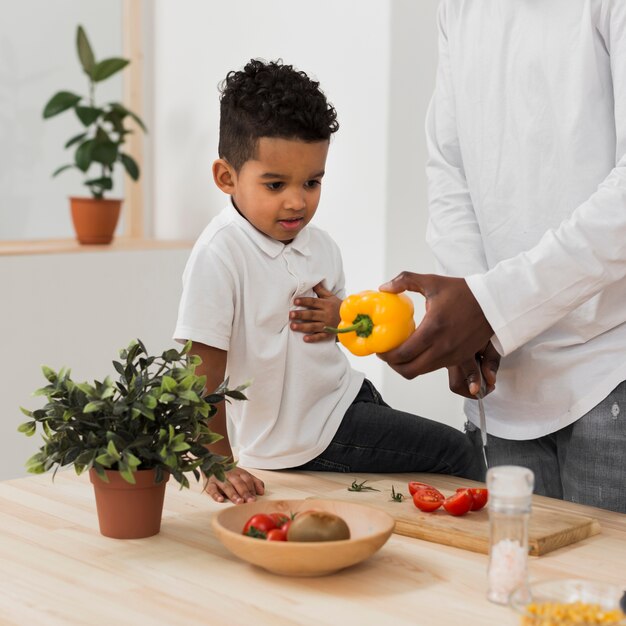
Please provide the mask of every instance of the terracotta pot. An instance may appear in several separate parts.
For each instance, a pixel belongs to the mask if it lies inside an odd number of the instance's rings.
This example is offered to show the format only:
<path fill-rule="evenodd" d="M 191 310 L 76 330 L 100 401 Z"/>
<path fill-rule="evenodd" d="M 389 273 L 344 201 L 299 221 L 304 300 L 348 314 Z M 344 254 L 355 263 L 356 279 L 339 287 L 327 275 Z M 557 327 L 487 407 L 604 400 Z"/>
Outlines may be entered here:
<path fill-rule="evenodd" d="M 94 488 L 100 531 L 104 536 L 121 539 L 131 539 L 148 537 L 159 533 L 166 485 L 170 476 L 167 472 L 160 483 L 155 483 L 156 470 L 142 470 L 135 473 L 136 484 L 130 484 L 116 471 L 104 470 L 110 482 L 103 482 L 94 469 L 90 469 L 89 474 Z"/>
<path fill-rule="evenodd" d="M 89 197 L 70 197 L 71 214 L 78 241 L 82 244 L 108 244 L 112 241 L 119 217 L 121 208 L 122 200 L 118 199 L 96 199 Z"/>

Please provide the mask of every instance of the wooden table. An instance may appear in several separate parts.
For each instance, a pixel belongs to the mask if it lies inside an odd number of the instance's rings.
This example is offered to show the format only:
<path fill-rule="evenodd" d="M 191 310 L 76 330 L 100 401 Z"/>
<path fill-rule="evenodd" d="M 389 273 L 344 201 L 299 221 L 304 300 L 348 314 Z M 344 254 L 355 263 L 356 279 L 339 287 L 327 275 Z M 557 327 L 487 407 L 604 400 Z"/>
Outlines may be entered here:
<path fill-rule="evenodd" d="M 210 526 L 210 515 L 222 507 L 204 495 L 198 485 L 182 492 L 172 480 L 168 486 L 161 534 L 148 539 L 120 541 L 99 535 L 92 489 L 87 477 L 64 471 L 52 483 L 50 474 L 0 483 L 0 625 L 59 626 L 91 624 L 187 626 L 213 624 L 252 626 L 305 624 L 318 625 L 448 625 L 513 626 L 519 622 L 510 609 L 489 603 L 485 598 L 487 556 L 396 535 L 372 558 L 354 567 L 323 578 L 291 579 L 274 575 L 237 560 L 214 538 Z M 626 584 L 626 516 L 549 499 L 555 510 L 568 510 L 596 517 L 602 525 L 601 534 L 529 561 L 531 580 L 576 576 Z M 258 471 L 267 484 L 269 498 L 301 498 L 328 493 L 357 479 L 374 481 L 383 476 Z M 473 482 L 444 476 L 421 476 L 444 490 Z M 405 486 L 408 476 L 397 474 L 397 484 Z"/>

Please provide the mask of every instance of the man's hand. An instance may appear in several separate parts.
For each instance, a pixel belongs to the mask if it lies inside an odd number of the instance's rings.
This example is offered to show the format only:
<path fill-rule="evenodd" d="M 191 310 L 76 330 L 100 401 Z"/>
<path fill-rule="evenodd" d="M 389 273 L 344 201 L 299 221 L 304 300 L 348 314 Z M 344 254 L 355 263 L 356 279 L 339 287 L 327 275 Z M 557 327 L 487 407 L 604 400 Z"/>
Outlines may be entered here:
<path fill-rule="evenodd" d="M 236 504 L 240 504 L 246 502 L 252 502 L 256 500 L 256 495 L 264 495 L 264 483 L 243 468 L 236 468 L 226 473 L 224 482 L 220 481 L 214 476 L 210 476 L 205 485 L 205 490 L 216 502 L 224 502 L 225 498 Z"/>
<path fill-rule="evenodd" d="M 450 390 L 457 394 L 471 399 L 475 399 L 480 390 L 479 364 L 486 386 L 486 395 L 492 392 L 495 388 L 496 378 L 501 356 L 493 346 L 490 341 L 482 352 L 478 353 L 476 359 L 472 359 L 457 366 L 448 366 L 449 386 Z"/>
<path fill-rule="evenodd" d="M 398 293 L 407 290 L 422 293 L 426 300 L 426 313 L 422 321 L 414 332 L 401 346 L 379 356 L 396 371 L 406 378 L 411 379 L 419 375 L 445 367 L 458 366 L 473 361 L 486 346 L 493 334 L 491 327 L 464 279 L 404 272 L 391 281 L 381 286 L 380 290 Z"/>
<path fill-rule="evenodd" d="M 306 308 L 289 312 L 290 328 L 295 331 L 305 333 L 304 338 L 305 342 L 313 343 L 321 341 L 335 340 L 335 335 L 324 331 L 324 326 L 336 327 L 340 321 L 339 310 L 342 301 L 331 292 L 324 288 L 321 282 L 312 288 L 318 297 L 314 298 L 308 297 L 299 297 L 294 300 L 294 305 Z"/>

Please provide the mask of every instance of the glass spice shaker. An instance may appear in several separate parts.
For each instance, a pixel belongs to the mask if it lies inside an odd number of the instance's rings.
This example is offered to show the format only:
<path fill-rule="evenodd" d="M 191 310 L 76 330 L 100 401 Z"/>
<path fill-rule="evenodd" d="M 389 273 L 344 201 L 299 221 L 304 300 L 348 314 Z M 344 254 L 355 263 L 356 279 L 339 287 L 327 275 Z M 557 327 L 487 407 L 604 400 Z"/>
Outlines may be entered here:
<path fill-rule="evenodd" d="M 530 469 L 511 465 L 491 467 L 487 473 L 487 487 L 489 491 L 489 512 L 490 542 L 488 572 L 488 600 L 498 604 L 508 604 L 511 592 L 528 584 L 527 562 L 528 558 L 528 528 L 531 509 L 531 502 L 534 484 L 534 474 Z"/>

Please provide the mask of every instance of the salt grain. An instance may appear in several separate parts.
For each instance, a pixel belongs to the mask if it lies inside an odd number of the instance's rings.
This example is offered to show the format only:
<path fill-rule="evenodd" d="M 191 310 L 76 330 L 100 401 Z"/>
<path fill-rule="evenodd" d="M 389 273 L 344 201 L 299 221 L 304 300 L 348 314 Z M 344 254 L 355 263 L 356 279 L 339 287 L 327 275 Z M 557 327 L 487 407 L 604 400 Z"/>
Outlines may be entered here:
<path fill-rule="evenodd" d="M 526 549 L 516 540 L 504 539 L 492 546 L 488 575 L 489 591 L 489 600 L 498 603 L 507 603 L 511 592 L 525 583 L 527 570 L 527 558 Z"/>

